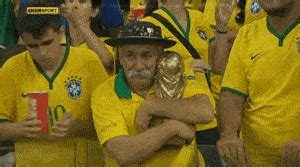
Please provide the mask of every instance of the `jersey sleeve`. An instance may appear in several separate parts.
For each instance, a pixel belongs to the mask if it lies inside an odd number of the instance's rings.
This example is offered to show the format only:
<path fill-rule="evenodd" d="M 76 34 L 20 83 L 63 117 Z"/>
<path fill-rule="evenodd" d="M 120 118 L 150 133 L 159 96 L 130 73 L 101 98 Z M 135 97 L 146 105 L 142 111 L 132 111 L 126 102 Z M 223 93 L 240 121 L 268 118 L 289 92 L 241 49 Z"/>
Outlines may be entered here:
<path fill-rule="evenodd" d="M 246 38 L 245 34 L 246 29 L 242 28 L 239 33 L 236 40 L 235 41 L 229 57 L 228 63 L 225 72 L 222 83 L 221 90 L 222 91 L 228 91 L 235 94 L 239 95 L 243 97 L 247 97 L 248 93 L 247 88 L 248 86 L 246 78 L 246 73 L 245 64 L 243 61 L 243 55 L 246 55 L 245 51 L 246 49 L 244 45 L 242 45 L 246 42 L 244 41 Z"/>
<path fill-rule="evenodd" d="M 13 74 L 14 69 L 10 69 L 10 68 L 6 66 L 6 63 L 0 70 L 0 115 L 0 120 L 5 121 L 14 121 L 14 113 L 16 109 L 16 91 L 17 87 L 13 78 L 14 75 Z M 8 61 L 7 64 L 9 63 Z"/>
<path fill-rule="evenodd" d="M 101 145 L 103 145 L 108 141 L 113 138 L 121 136 L 128 136 L 129 134 L 128 129 L 123 116 L 121 107 L 122 105 L 114 93 L 114 91 L 113 87 L 111 87 L 106 83 L 104 83 L 99 86 L 93 94 L 91 104 L 93 112 L 93 118 L 96 131 Z"/>

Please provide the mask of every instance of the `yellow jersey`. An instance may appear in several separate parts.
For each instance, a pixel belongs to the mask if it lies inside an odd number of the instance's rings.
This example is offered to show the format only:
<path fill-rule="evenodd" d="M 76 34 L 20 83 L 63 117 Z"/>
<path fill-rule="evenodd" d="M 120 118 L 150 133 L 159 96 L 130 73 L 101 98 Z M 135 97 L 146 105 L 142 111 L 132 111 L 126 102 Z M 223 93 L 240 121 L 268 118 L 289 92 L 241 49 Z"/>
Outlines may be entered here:
<path fill-rule="evenodd" d="M 287 142 L 300 139 L 299 123 L 300 117 L 300 107 L 299 100 L 300 88 L 299 84 L 300 76 L 300 18 L 286 30 L 283 35 L 279 35 L 268 22 L 266 17 L 242 28 L 234 44 L 225 73 L 222 84 L 222 91 L 228 91 L 248 99 L 249 107 L 243 112 L 243 116 L 241 130 L 241 135 L 252 160 L 253 166 L 262 166 L 275 165 L 278 161 L 282 153 L 281 150 Z"/>
<path fill-rule="evenodd" d="M 0 76 L 0 88 L 1 92 L 0 99 L 0 119 L 16 123 L 21 121 L 28 115 L 28 97 L 26 97 L 26 93 L 34 91 L 47 91 L 49 95 L 49 127 L 53 125 L 53 120 L 60 120 L 63 112 L 71 112 L 74 119 L 81 120 L 88 124 L 92 119 L 92 113 L 90 107 L 90 100 L 92 92 L 99 84 L 108 78 L 107 74 L 97 55 L 90 50 L 71 47 L 67 45 L 65 51 L 64 58 L 60 66 L 51 78 L 42 69 L 39 64 L 32 59 L 29 52 L 26 51 L 8 60 L 1 69 Z M 80 143 L 86 143 L 88 148 L 91 139 L 81 137 L 71 138 L 67 138 L 61 141 L 49 141 L 46 134 L 42 139 L 26 139 L 18 140 L 15 144 L 17 167 L 45 167 L 88 166 L 88 157 L 86 151 L 76 146 Z M 58 114 L 58 119 L 54 116 Z M 51 128 L 48 132 L 51 133 Z"/>
<path fill-rule="evenodd" d="M 94 123 L 101 145 L 105 144 L 110 139 L 120 136 L 133 136 L 139 133 L 137 125 L 135 123 L 135 118 L 139 107 L 143 103 L 144 99 L 131 91 L 125 79 L 124 69 L 122 69 L 119 74 L 100 85 L 93 94 L 92 99 L 92 104 Z M 191 145 L 187 145 L 180 148 L 176 147 L 164 147 L 158 151 L 155 155 L 142 163 L 138 165 L 136 164 L 131 166 L 139 166 L 156 167 L 160 166 L 177 167 L 187 167 L 192 166 L 195 162 L 195 158 L 197 151 L 195 140 Z M 208 90 L 201 89 L 201 87 L 206 87 L 205 83 L 201 82 L 195 75 L 188 75 L 184 92 L 183 98 L 191 97 L 200 94 L 207 94 Z M 112 156 L 108 155 L 106 161 L 108 166 L 118 166 L 117 163 Z M 155 87 L 149 92 L 147 97 L 148 99 L 155 98 Z M 200 166 L 205 166 L 202 156 L 199 152 Z"/>
<path fill-rule="evenodd" d="M 200 55 L 203 60 L 208 64 L 208 52 L 209 40 L 213 38 L 213 32 L 210 26 L 210 22 L 206 18 L 202 12 L 190 9 L 186 9 L 187 21 L 187 27 L 183 28 L 179 23 L 175 17 L 169 10 L 165 8 L 161 8 L 153 12 L 162 16 L 170 22 L 193 46 Z M 173 47 L 166 49 L 166 50 L 178 52 L 182 57 L 184 61 L 185 67 L 185 72 L 189 73 L 190 70 L 189 63 L 193 58 L 189 52 L 179 40 L 161 23 L 157 20 L 152 17 L 146 17 L 142 20 L 145 21 L 150 22 L 160 27 L 161 27 L 163 37 L 173 40 L 177 42 Z M 203 126 L 198 125 L 197 128 L 198 131 L 213 128 L 218 125 L 215 119 L 213 122 L 207 125 Z M 204 79 L 200 82 L 208 82 L 207 86 L 209 89 L 210 79 L 210 71 L 207 79 L 202 77 L 203 73 L 198 73 L 198 72 L 194 75 Z M 211 98 L 211 104 L 215 107 L 215 102 L 213 98 Z M 212 93 L 208 93 L 208 97 L 212 97 Z"/>
<path fill-rule="evenodd" d="M 238 24 L 235 19 L 236 16 L 241 12 L 240 8 L 236 7 L 228 23 L 228 27 L 233 30 L 238 30 L 244 25 L 246 25 L 256 20 L 258 20 L 266 16 L 266 14 L 263 10 L 258 1 L 259 0 L 246 0 L 246 5 L 244 13 L 245 13 L 245 23 L 243 24 Z M 212 93 L 216 101 L 219 101 L 220 97 L 221 84 L 223 77 L 222 75 L 217 75 L 213 73 L 212 72 L 211 79 L 211 87 Z M 215 6 L 221 1 L 219 0 L 209 0 L 206 2 L 206 6 L 204 12 L 204 13 L 209 20 L 210 20 L 212 25 L 216 25 L 215 16 Z M 238 2 L 235 0 L 233 0 L 233 4 L 235 4 Z"/>

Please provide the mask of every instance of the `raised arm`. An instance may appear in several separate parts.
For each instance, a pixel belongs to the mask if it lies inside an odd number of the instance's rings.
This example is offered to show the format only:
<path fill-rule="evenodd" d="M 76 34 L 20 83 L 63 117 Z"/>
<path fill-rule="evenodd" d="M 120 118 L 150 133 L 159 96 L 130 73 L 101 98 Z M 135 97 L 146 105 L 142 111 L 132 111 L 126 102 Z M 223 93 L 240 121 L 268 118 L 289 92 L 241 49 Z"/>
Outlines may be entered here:
<path fill-rule="evenodd" d="M 169 120 L 167 122 L 157 126 L 135 136 L 122 136 L 113 138 L 107 141 L 105 145 L 110 154 L 116 159 L 120 166 L 127 166 L 131 164 L 140 163 L 151 157 L 165 144 L 173 137 L 177 135 L 191 142 L 194 138 L 194 134 L 195 134 L 194 130 L 185 124 L 175 120 Z"/>
<path fill-rule="evenodd" d="M 91 29 L 90 27 L 89 20 L 88 22 L 90 16 L 85 15 L 84 11 L 87 11 L 90 7 L 87 2 L 85 2 L 79 3 L 78 1 L 74 1 L 72 2 L 68 0 L 66 0 L 64 4 L 61 5 L 61 14 L 67 18 L 69 22 L 71 22 L 74 27 L 78 32 L 78 33 L 82 35 L 90 50 L 91 49 L 92 50 L 98 55 L 102 62 L 108 73 L 113 73 L 114 65 L 113 57 L 102 41 L 98 40 L 98 38 L 95 34 Z"/>
<path fill-rule="evenodd" d="M 216 10 L 215 17 L 216 15 L 215 39 L 214 44 L 209 48 L 210 52 L 209 57 L 209 64 L 211 65 L 213 73 L 220 75 L 224 74 L 225 69 L 227 64 L 229 55 L 235 38 L 237 33 L 237 31 L 233 31 L 228 28 L 228 23 L 234 10 L 236 5 L 232 3 L 232 0 L 221 0 L 217 6 L 216 5 Z"/>

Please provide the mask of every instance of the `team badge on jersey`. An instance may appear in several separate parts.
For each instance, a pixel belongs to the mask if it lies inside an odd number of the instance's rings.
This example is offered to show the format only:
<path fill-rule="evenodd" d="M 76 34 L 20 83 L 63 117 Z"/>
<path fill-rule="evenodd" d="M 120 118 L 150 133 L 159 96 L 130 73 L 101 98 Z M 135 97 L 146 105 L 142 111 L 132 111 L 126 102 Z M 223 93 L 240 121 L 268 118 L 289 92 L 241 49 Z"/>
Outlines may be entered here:
<path fill-rule="evenodd" d="M 205 32 L 201 30 L 200 31 L 199 29 L 198 34 L 200 37 L 202 39 L 206 41 L 207 40 L 207 36 Z"/>
<path fill-rule="evenodd" d="M 66 88 L 68 92 L 68 96 L 72 98 L 73 99 L 77 99 L 82 96 L 82 95 L 81 78 L 80 78 L 76 76 L 70 76 L 72 77 L 68 78 L 68 81 L 65 81 L 66 85 Z"/>
<path fill-rule="evenodd" d="M 262 9 L 258 1 L 259 0 L 254 0 L 251 5 L 251 6 L 250 10 L 252 14 L 258 14 L 261 10 Z"/>

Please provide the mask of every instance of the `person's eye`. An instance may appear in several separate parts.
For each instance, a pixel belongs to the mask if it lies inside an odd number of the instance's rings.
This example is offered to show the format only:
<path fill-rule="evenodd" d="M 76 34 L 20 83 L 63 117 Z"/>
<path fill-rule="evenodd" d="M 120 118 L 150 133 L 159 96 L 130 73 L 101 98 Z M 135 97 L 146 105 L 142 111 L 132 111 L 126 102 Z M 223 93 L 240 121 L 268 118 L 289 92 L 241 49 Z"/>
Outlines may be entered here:
<path fill-rule="evenodd" d="M 53 39 L 51 40 L 49 40 L 42 43 L 42 45 L 49 45 L 55 40 Z"/>
<path fill-rule="evenodd" d="M 151 54 L 147 53 L 148 54 L 143 54 L 142 57 L 144 59 L 149 59 L 153 57 Z"/>
<path fill-rule="evenodd" d="M 39 45 L 35 44 L 30 44 L 27 46 L 33 49 L 38 48 Z"/>
<path fill-rule="evenodd" d="M 131 53 L 130 53 L 125 56 L 130 59 L 131 59 L 135 56 Z"/>

